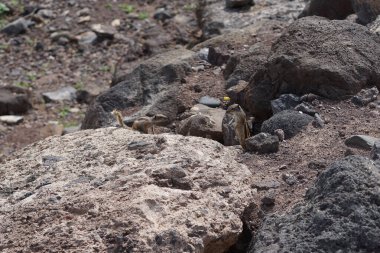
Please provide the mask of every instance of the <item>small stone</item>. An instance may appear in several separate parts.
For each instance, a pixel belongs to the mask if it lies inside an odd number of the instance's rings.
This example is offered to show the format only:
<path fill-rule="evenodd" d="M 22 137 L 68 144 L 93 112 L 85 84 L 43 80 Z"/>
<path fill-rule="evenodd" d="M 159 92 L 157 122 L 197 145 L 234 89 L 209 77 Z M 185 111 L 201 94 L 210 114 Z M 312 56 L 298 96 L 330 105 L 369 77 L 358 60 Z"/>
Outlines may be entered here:
<path fill-rule="evenodd" d="M 4 116 L 0 116 L 0 122 L 1 122 L 11 125 L 15 125 L 21 123 L 23 121 L 23 117 L 22 116 L 8 115 L 2 115 Z"/>
<path fill-rule="evenodd" d="M 106 38 L 110 38 L 112 39 L 117 32 L 115 28 L 111 26 L 108 26 L 100 24 L 95 24 L 91 26 L 92 31 L 96 33 L 98 36 Z"/>
<path fill-rule="evenodd" d="M 199 103 L 207 106 L 213 108 L 219 107 L 221 104 L 220 100 L 216 98 L 208 96 L 204 96 L 199 99 Z"/>
<path fill-rule="evenodd" d="M 285 134 L 283 130 L 281 129 L 277 129 L 274 131 L 274 135 L 276 135 L 279 139 L 280 142 L 284 141 L 285 137 Z"/>
<path fill-rule="evenodd" d="M 271 101 L 271 106 L 273 114 L 275 114 L 285 110 L 293 109 L 295 107 L 301 102 L 300 97 L 297 96 L 293 94 L 283 94 L 278 98 L 274 100 Z"/>
<path fill-rule="evenodd" d="M 42 17 L 43 18 L 49 19 L 53 19 L 57 16 L 56 15 L 52 10 L 46 9 L 42 9 L 38 11 L 37 14 L 38 15 Z"/>
<path fill-rule="evenodd" d="M 375 142 L 379 140 L 380 139 L 371 136 L 363 135 L 355 135 L 353 136 L 352 136 L 345 141 L 345 144 L 350 147 L 362 149 L 367 150 L 371 150 Z"/>
<path fill-rule="evenodd" d="M 281 176 L 284 181 L 289 185 L 291 186 L 297 183 L 297 179 L 294 175 L 290 174 L 282 174 L 282 176 Z"/>
<path fill-rule="evenodd" d="M 320 170 L 326 168 L 326 166 L 327 166 L 325 161 L 323 160 L 316 160 L 309 162 L 308 167 L 310 169 L 319 171 L 317 170 Z"/>
<path fill-rule="evenodd" d="M 303 113 L 307 114 L 311 116 L 314 116 L 317 112 L 312 106 L 308 104 L 303 102 L 303 103 L 300 104 L 295 107 L 294 109 Z"/>
<path fill-rule="evenodd" d="M 27 20 L 23 18 L 20 18 L 8 24 L 3 28 L 2 28 L 0 32 L 4 33 L 10 36 L 12 35 L 16 35 L 21 34 L 26 32 L 28 27 L 34 24 L 34 22 Z"/>
<path fill-rule="evenodd" d="M 276 136 L 265 133 L 261 133 L 247 139 L 246 140 L 246 148 L 248 151 L 255 152 L 262 154 L 269 153 L 274 153 L 278 151 L 279 149 L 279 138 Z"/>
<path fill-rule="evenodd" d="M 172 15 L 164 8 L 160 8 L 156 10 L 153 16 L 153 18 L 157 20 L 164 21 L 168 19 L 171 19 L 172 17 Z"/>
<path fill-rule="evenodd" d="M 97 34 L 91 31 L 87 31 L 87 32 L 82 33 L 76 36 L 76 38 L 78 41 L 78 43 L 82 45 L 93 44 L 96 42 L 97 38 Z"/>
<path fill-rule="evenodd" d="M 197 84 L 193 86 L 193 90 L 198 93 L 202 92 L 202 89 L 200 85 L 198 84 Z"/>
<path fill-rule="evenodd" d="M 359 106 L 365 106 L 371 102 L 375 101 L 376 100 L 379 93 L 378 89 L 375 87 L 374 87 L 370 89 L 364 89 L 362 90 L 356 95 L 351 99 L 352 103 L 353 103 Z"/>
<path fill-rule="evenodd" d="M 90 11 L 89 8 L 84 8 L 82 9 L 78 11 L 77 11 L 76 15 L 80 17 L 81 16 L 86 16 L 90 15 Z"/>
<path fill-rule="evenodd" d="M 259 181 L 252 184 L 252 188 L 255 188 L 260 191 L 262 190 L 266 190 L 278 188 L 280 187 L 280 183 L 278 181 L 272 180 L 262 180 L 264 181 Z"/>
<path fill-rule="evenodd" d="M 115 27 L 119 27 L 121 24 L 121 23 L 120 19 L 115 19 L 111 22 L 111 26 Z"/>
<path fill-rule="evenodd" d="M 200 65 L 192 67 L 192 69 L 195 73 L 196 72 L 204 71 L 205 67 L 204 65 Z"/>
<path fill-rule="evenodd" d="M 78 24 L 86 23 L 87 22 L 91 21 L 91 16 L 83 16 L 78 19 Z"/>
<path fill-rule="evenodd" d="M 43 98 L 47 103 L 52 101 L 54 102 L 68 100 L 75 100 L 76 98 L 76 89 L 70 86 L 68 86 L 52 92 L 47 92 L 42 94 Z"/>

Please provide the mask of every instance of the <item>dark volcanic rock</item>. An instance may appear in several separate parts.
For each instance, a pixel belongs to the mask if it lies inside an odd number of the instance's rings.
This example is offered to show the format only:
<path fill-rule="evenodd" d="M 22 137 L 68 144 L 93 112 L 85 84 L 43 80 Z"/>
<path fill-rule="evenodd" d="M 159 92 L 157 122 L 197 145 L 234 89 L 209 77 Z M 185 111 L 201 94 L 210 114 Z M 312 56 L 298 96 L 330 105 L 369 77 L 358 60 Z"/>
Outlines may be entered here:
<path fill-rule="evenodd" d="M 9 86 L 5 86 L 7 87 L 0 87 L 0 115 L 19 114 L 25 113 L 26 112 L 32 107 L 26 90 L 21 88 Z"/>
<path fill-rule="evenodd" d="M 268 117 L 270 113 L 270 101 L 275 97 L 285 93 L 293 93 L 299 95 L 310 93 L 334 99 L 342 98 L 348 95 L 353 95 L 368 86 L 380 86 L 380 65 L 375 63 L 379 61 L 380 49 L 380 37 L 370 33 L 366 27 L 345 21 L 337 20 L 332 21 L 318 17 L 306 17 L 291 24 L 287 30 L 273 46 L 266 66 L 257 72 L 253 77 L 250 83 L 246 98 L 250 112 L 258 117 Z"/>
<path fill-rule="evenodd" d="M 302 102 L 301 101 L 300 97 L 297 96 L 293 94 L 283 94 L 278 98 L 274 100 L 271 101 L 271 106 L 273 114 L 275 114 L 281 111 L 286 110 L 292 109 Z"/>
<path fill-rule="evenodd" d="M 371 136 L 361 135 L 356 135 L 349 137 L 345 142 L 345 143 L 347 146 L 366 150 L 371 150 L 371 149 L 376 141 L 379 141 L 379 139 Z"/>
<path fill-rule="evenodd" d="M 276 114 L 269 119 L 263 122 L 261 130 L 263 132 L 274 134 L 276 129 L 281 129 L 284 131 L 285 139 L 291 138 L 304 129 L 309 123 L 313 121 L 314 118 L 306 114 L 301 113 L 297 111 L 291 110 L 286 110 Z"/>
<path fill-rule="evenodd" d="M 363 252 L 380 252 L 380 242 L 378 238 L 380 231 L 380 166 L 367 158 L 356 156 L 350 156 L 335 163 L 320 175 L 315 184 L 307 193 L 305 201 L 297 206 L 288 214 L 281 216 L 274 215 L 266 218 L 263 225 L 252 243 L 248 252 L 256 253 L 273 252 L 283 253 L 288 252 L 296 253 L 307 252 L 346 252 L 350 253 Z"/>
<path fill-rule="evenodd" d="M 110 125 L 114 120 L 110 112 L 116 108 L 122 110 L 134 106 L 150 106 L 161 99 L 162 92 L 166 94 L 168 90 L 175 90 L 181 79 L 185 77 L 192 69 L 189 63 L 196 53 L 182 49 L 167 52 L 156 56 L 148 60 L 141 64 L 130 73 L 123 77 L 123 81 L 119 83 L 97 97 L 93 103 L 89 107 L 82 125 L 82 129 L 97 128 Z M 144 111 L 145 113 L 150 109 L 145 107 Z"/>
<path fill-rule="evenodd" d="M 355 104 L 359 106 L 365 106 L 371 102 L 375 101 L 376 100 L 379 93 L 378 89 L 375 87 L 374 87 L 370 89 L 365 89 L 361 90 L 358 94 L 353 97 L 352 97 L 351 101 Z"/>
<path fill-rule="evenodd" d="M 357 18 L 357 22 L 363 24 L 367 24 L 375 20 L 380 13 L 380 2 L 377 0 L 311 0 L 309 4 L 305 8 L 299 17 L 311 16 L 315 15 L 325 17 L 331 19 L 345 19 L 349 15 L 356 12 Z"/>

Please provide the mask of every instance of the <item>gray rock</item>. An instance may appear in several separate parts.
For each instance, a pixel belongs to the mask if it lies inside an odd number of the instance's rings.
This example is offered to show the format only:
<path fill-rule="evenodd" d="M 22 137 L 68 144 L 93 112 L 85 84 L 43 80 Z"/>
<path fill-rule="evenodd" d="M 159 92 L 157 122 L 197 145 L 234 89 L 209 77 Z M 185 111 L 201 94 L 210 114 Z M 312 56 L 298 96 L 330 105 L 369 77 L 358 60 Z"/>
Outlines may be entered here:
<path fill-rule="evenodd" d="M 376 140 L 374 144 L 371 151 L 371 159 L 376 160 L 380 160 L 380 140 Z"/>
<path fill-rule="evenodd" d="M 219 107 L 221 105 L 221 101 L 217 98 L 212 97 L 208 96 L 204 96 L 200 98 L 198 102 L 200 103 L 198 104 L 202 104 L 207 106 L 213 108 Z"/>
<path fill-rule="evenodd" d="M 34 22 L 27 20 L 21 17 L 21 18 L 18 19 L 8 24 L 4 27 L 2 28 L 0 32 L 4 33 L 10 36 L 12 35 L 16 35 L 24 33 L 27 31 L 28 27 L 34 24 Z"/>
<path fill-rule="evenodd" d="M 295 107 L 294 106 L 294 110 L 299 111 L 303 113 L 307 114 L 311 116 L 316 116 L 314 115 L 318 113 L 317 112 L 313 107 L 313 106 L 307 103 L 304 102 L 300 104 Z"/>
<path fill-rule="evenodd" d="M 380 15 L 379 15 L 376 20 L 369 24 L 368 27 L 372 33 L 379 35 L 380 35 Z"/>
<path fill-rule="evenodd" d="M 223 143 L 222 123 L 223 119 L 226 111 L 218 108 L 210 108 L 206 106 L 202 105 L 195 105 L 190 111 L 193 115 L 188 118 L 181 121 L 178 127 L 177 133 L 186 136 L 196 136 L 215 140 Z"/>
<path fill-rule="evenodd" d="M 171 19 L 173 17 L 169 11 L 164 8 L 160 8 L 156 10 L 153 16 L 153 18 L 161 21 L 166 21 L 164 20 Z"/>
<path fill-rule="evenodd" d="M 56 18 L 56 14 L 51 10 L 47 9 L 42 9 L 38 11 L 37 14 L 38 15 L 42 17 L 43 18 L 49 19 L 53 19 Z"/>
<path fill-rule="evenodd" d="M 29 110 L 32 106 L 29 100 L 29 96 L 27 90 L 21 88 L 10 86 L 6 86 L 4 87 L 0 87 L 0 115 L 20 114 L 25 113 Z"/>
<path fill-rule="evenodd" d="M 255 188 L 260 191 L 262 190 L 266 190 L 279 188 L 281 184 L 277 181 L 273 180 L 263 180 L 255 182 L 252 184 L 252 188 Z"/>
<path fill-rule="evenodd" d="M 252 0 L 227 0 L 225 1 L 226 5 L 226 8 L 238 8 L 250 6 L 254 5 L 254 1 Z"/>
<path fill-rule="evenodd" d="M 353 136 L 352 136 L 347 139 L 346 138 L 345 144 L 350 147 L 362 149 L 367 150 L 371 150 L 375 143 L 375 142 L 379 140 L 380 139 L 371 136 L 363 135 L 355 135 Z"/>
<path fill-rule="evenodd" d="M 92 24 L 91 27 L 92 31 L 96 33 L 99 37 L 104 38 L 108 38 L 110 39 L 114 38 L 114 37 L 117 32 L 117 31 L 114 27 L 100 24 Z"/>
<path fill-rule="evenodd" d="M 310 123 L 314 120 L 314 118 L 306 114 L 301 113 L 297 111 L 291 110 L 286 110 L 276 114 L 269 119 L 263 122 L 261 130 L 263 132 L 274 134 L 275 129 L 283 129 L 285 136 L 285 140 L 293 137 L 300 132 Z"/>
<path fill-rule="evenodd" d="M 7 123 L 5 124 L 13 125 L 18 124 L 22 122 L 24 118 L 22 116 L 8 115 L 2 115 L 4 116 L 0 116 L 0 122 Z"/>
<path fill-rule="evenodd" d="M 97 41 L 97 37 L 96 33 L 91 31 L 87 31 L 87 32 L 82 33 L 76 36 L 76 38 L 78 41 L 78 43 L 82 45 L 93 44 Z"/>
<path fill-rule="evenodd" d="M 285 173 L 281 175 L 281 177 L 284 181 L 286 183 L 291 186 L 296 184 L 297 183 L 297 179 L 294 175 Z"/>
<path fill-rule="evenodd" d="M 248 253 L 276 252 L 280 253 L 291 252 L 345 252 L 349 253 L 364 252 L 378 252 L 380 248 L 380 242 L 377 238 L 380 232 L 380 165 L 366 158 L 357 156 L 349 156 L 331 165 L 328 169 L 321 173 L 313 187 L 307 193 L 304 201 L 293 208 L 292 212 L 282 215 L 271 215 L 266 218 L 251 244 Z"/>
<path fill-rule="evenodd" d="M 293 94 L 283 94 L 278 98 L 274 100 L 271 101 L 271 106 L 273 114 L 275 114 L 282 111 L 292 109 L 296 107 L 297 105 L 301 103 L 300 97 L 297 96 Z"/>
<path fill-rule="evenodd" d="M 262 204 L 262 205 L 267 206 L 273 206 L 275 203 L 276 196 L 274 191 L 272 190 L 269 191 L 265 194 L 261 200 Z"/>
<path fill-rule="evenodd" d="M 279 149 L 279 140 L 277 136 L 272 135 L 265 133 L 260 133 L 252 137 L 246 139 L 246 148 L 248 151 L 255 152 L 262 154 L 269 153 L 274 153 L 278 151 Z"/>
<path fill-rule="evenodd" d="M 99 95 L 89 107 L 87 111 L 81 129 L 96 128 L 107 126 L 111 126 L 114 120 L 110 112 L 117 107 L 122 110 L 134 106 L 140 106 L 144 108 L 136 114 L 142 115 L 146 115 L 152 105 L 161 100 L 163 96 L 166 96 L 167 92 L 178 95 L 178 86 L 176 84 L 180 82 L 187 74 L 191 72 L 191 63 L 195 57 L 195 53 L 191 51 L 183 49 L 179 49 L 154 56 L 150 59 L 142 63 L 130 73 L 119 78 L 121 81 L 103 93 Z"/>
<path fill-rule="evenodd" d="M 374 101 L 377 100 L 377 96 L 379 95 L 379 90 L 375 87 L 373 87 L 373 88 L 361 90 L 358 94 L 352 97 L 351 101 L 355 104 L 359 106 L 365 106 Z"/>
<path fill-rule="evenodd" d="M 42 94 L 42 96 L 46 103 L 51 102 L 57 102 L 66 100 L 71 101 L 75 100 L 76 98 L 76 89 L 70 86 L 69 86 L 50 92 L 46 92 Z"/>
<path fill-rule="evenodd" d="M 362 89 L 371 84 L 380 86 L 380 64 L 372 64 L 378 60 L 377 55 L 380 55 L 380 37 L 370 33 L 366 27 L 343 20 L 329 20 L 315 16 L 300 19 L 291 24 L 288 28 L 272 47 L 267 64 L 252 77 L 246 95 L 247 107 L 253 115 L 259 118 L 267 118 L 270 114 L 270 102 L 273 98 L 285 93 L 304 94 L 311 93 L 333 99 L 340 99 L 357 93 Z"/>

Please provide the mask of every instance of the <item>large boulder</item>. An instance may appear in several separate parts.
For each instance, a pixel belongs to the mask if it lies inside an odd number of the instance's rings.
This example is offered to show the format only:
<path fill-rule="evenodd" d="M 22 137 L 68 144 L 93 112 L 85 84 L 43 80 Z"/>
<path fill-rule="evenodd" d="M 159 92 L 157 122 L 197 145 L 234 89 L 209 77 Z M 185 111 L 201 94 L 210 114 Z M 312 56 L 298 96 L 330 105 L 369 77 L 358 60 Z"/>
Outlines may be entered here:
<path fill-rule="evenodd" d="M 380 13 L 380 2 L 377 0 L 311 0 L 307 5 L 299 17 L 311 16 L 315 15 L 325 17 L 331 19 L 345 19 L 349 15 L 355 13 L 357 14 L 357 22 L 363 24 L 367 24 L 375 20 Z"/>
<path fill-rule="evenodd" d="M 293 137 L 300 132 L 310 123 L 315 119 L 311 116 L 294 110 L 285 110 L 276 114 L 269 119 L 263 122 L 261 130 L 263 132 L 274 134 L 277 129 L 282 129 L 284 132 L 284 139 L 288 139 Z"/>
<path fill-rule="evenodd" d="M 246 97 L 250 112 L 258 117 L 266 117 L 271 114 L 270 101 L 275 97 L 285 93 L 304 94 L 311 93 L 334 99 L 344 98 L 345 96 L 355 94 L 365 87 L 370 86 L 380 87 L 380 65 L 375 63 L 380 61 L 380 37 L 370 33 L 366 27 L 346 21 L 336 20 L 331 21 L 320 17 L 307 17 L 298 20 L 289 26 L 287 30 L 277 41 L 273 46 L 267 64 L 252 77 Z"/>
<path fill-rule="evenodd" d="M 18 158 L 1 165 L 0 170 L 0 251 L 5 253 L 29 251 L 40 252 L 65 252 L 69 249 L 77 252 L 226 252 L 236 241 L 244 228 L 240 217 L 248 204 L 253 201 L 256 190 L 252 189 L 250 180 L 253 176 L 248 168 L 234 160 L 240 150 L 226 147 L 214 141 L 201 138 L 176 135 L 148 135 L 121 128 L 100 128 L 102 129 L 81 131 L 61 137 L 52 137 L 30 146 L 17 154 Z"/>
<path fill-rule="evenodd" d="M 258 233 L 252 242 L 249 252 L 255 253 L 274 252 L 282 253 L 289 252 L 345 252 L 349 253 L 362 252 L 380 252 L 380 242 L 378 238 L 380 231 L 380 164 L 376 164 L 367 158 L 356 156 L 350 156 L 335 163 L 320 175 L 313 187 L 308 191 L 304 202 L 299 204 L 288 214 L 280 216 L 276 215 L 267 217 Z"/>
<path fill-rule="evenodd" d="M 97 97 L 87 110 L 81 129 L 97 128 L 111 125 L 114 120 L 110 112 L 114 109 L 124 110 L 134 106 L 144 107 L 142 111 L 145 113 L 150 109 L 149 107 L 159 101 L 168 99 L 161 96 L 168 95 L 168 91 L 177 89 L 180 84 L 180 80 L 186 76 L 191 71 L 191 67 L 190 63 L 194 58 L 195 53 L 191 51 L 183 49 L 171 51 L 155 56 L 141 64 L 130 73 L 123 77 L 123 81 L 119 83 Z"/>

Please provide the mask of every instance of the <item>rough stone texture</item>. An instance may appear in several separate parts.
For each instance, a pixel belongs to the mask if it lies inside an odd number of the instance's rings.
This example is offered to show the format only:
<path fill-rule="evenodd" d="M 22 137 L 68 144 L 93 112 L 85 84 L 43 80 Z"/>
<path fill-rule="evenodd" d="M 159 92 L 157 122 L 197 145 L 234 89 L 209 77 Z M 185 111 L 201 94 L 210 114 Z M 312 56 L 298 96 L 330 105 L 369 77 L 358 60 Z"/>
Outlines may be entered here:
<path fill-rule="evenodd" d="M 163 94 L 167 94 L 168 90 L 175 90 L 175 85 L 180 85 L 179 82 L 187 73 L 191 71 L 191 67 L 189 63 L 193 58 L 195 54 L 191 51 L 181 49 L 170 51 L 156 56 L 144 62 L 131 72 L 121 79 L 124 80 L 97 97 L 95 101 L 89 107 L 82 125 L 82 129 L 95 128 L 111 125 L 114 120 L 110 112 L 115 108 L 122 110 L 132 106 L 146 106 L 136 116 L 145 115 L 150 108 L 150 106 L 161 99 Z"/>
<path fill-rule="evenodd" d="M 379 93 L 378 89 L 375 87 L 374 87 L 370 89 L 365 89 L 361 90 L 358 94 L 354 96 L 351 100 L 354 104 L 361 106 L 365 106 L 371 102 L 372 102 L 376 100 Z"/>
<path fill-rule="evenodd" d="M 249 252 L 255 253 L 274 252 L 282 253 L 289 252 L 299 253 L 304 252 L 346 252 L 350 253 L 363 252 L 380 252 L 380 242 L 378 238 L 380 231 L 380 166 L 367 158 L 356 156 L 350 156 L 335 163 L 320 175 L 315 184 L 307 193 L 305 201 L 297 206 L 288 214 L 280 216 L 268 216 L 251 245 Z"/>
<path fill-rule="evenodd" d="M 246 139 L 246 148 L 248 151 L 255 152 L 262 154 L 269 153 L 274 153 L 278 151 L 279 149 L 279 139 L 277 136 L 268 134 L 266 133 L 260 133 L 252 137 Z"/>
<path fill-rule="evenodd" d="M 275 114 L 281 111 L 286 110 L 292 109 L 302 102 L 301 101 L 300 97 L 297 96 L 293 94 L 283 94 L 278 98 L 269 102 L 271 103 L 271 107 L 273 114 Z"/>
<path fill-rule="evenodd" d="M 238 135 L 237 137 L 236 130 L 236 126 L 235 117 L 233 113 L 227 112 L 224 115 L 222 122 L 222 126 L 223 140 L 224 145 L 227 146 L 240 145 Z"/>
<path fill-rule="evenodd" d="M 269 119 L 263 122 L 261 130 L 263 132 L 274 134 L 275 130 L 280 129 L 284 130 L 284 136 L 286 140 L 293 137 L 298 133 L 302 131 L 308 124 L 312 122 L 314 118 L 308 115 L 292 110 L 286 110 L 276 114 Z"/>
<path fill-rule="evenodd" d="M 207 138 L 215 140 L 223 143 L 222 122 L 226 111 L 222 109 L 218 108 L 211 108 L 204 105 L 199 104 L 191 108 L 190 112 L 191 116 L 181 121 L 178 127 L 177 133 L 186 136 L 195 136 Z"/>
<path fill-rule="evenodd" d="M 375 34 L 380 35 L 380 15 L 379 15 L 376 20 L 369 24 L 368 26 L 371 32 Z"/>
<path fill-rule="evenodd" d="M 331 21 L 320 17 L 307 17 L 298 20 L 289 26 L 287 30 L 274 44 L 266 66 L 257 72 L 251 80 L 246 97 L 250 112 L 258 117 L 266 118 L 270 113 L 270 100 L 281 94 L 292 93 L 299 95 L 310 93 L 334 99 L 342 98 L 348 95 L 353 95 L 368 86 L 380 86 L 380 65 L 375 63 L 379 61 L 380 49 L 380 37 L 370 33 L 366 27 L 346 21 L 336 20 Z"/>
<path fill-rule="evenodd" d="M 345 19 L 349 15 L 356 12 L 357 18 L 356 22 L 363 24 L 367 24 L 375 20 L 380 13 L 380 5 L 379 1 L 375 0 L 311 0 L 305 8 L 299 17 L 311 16 L 315 15 L 318 16 L 322 16 L 331 19 Z"/>
<path fill-rule="evenodd" d="M 255 190 L 251 188 L 251 173 L 247 167 L 235 161 L 237 149 L 224 147 L 219 143 L 201 138 L 172 135 L 146 135 L 121 128 L 102 128 L 102 129 L 82 131 L 60 137 L 49 138 L 26 148 L 18 154 L 17 158 L 0 166 L 0 251 L 5 253 L 26 251 L 51 252 L 66 252 L 74 249 L 78 252 L 223 252 L 235 243 L 243 228 L 240 216 L 255 194 Z"/>
<path fill-rule="evenodd" d="M 376 160 L 380 160 L 380 140 L 377 140 L 374 144 L 371 151 L 371 159 Z"/>
<path fill-rule="evenodd" d="M 10 86 L 6 86 L 4 87 L 0 87 L 0 115 L 19 114 L 21 114 L 27 112 L 32 106 L 29 100 L 29 96 L 27 90 L 21 88 Z"/>
<path fill-rule="evenodd" d="M 376 141 L 380 140 L 379 139 L 371 136 L 361 135 L 356 135 L 352 136 L 345 141 L 345 144 L 350 147 L 358 148 L 366 150 L 371 150 L 371 149 Z"/>
<path fill-rule="evenodd" d="M 226 70 L 225 68 L 224 75 L 225 79 L 227 79 L 226 84 L 226 89 L 237 85 L 240 80 L 249 81 L 252 75 L 259 69 L 261 65 L 265 64 L 265 63 L 270 52 L 270 45 L 265 44 L 259 42 L 250 48 L 246 54 L 236 55 L 230 58 L 226 65 Z"/>

